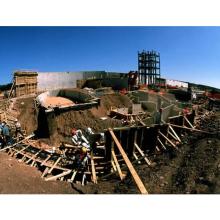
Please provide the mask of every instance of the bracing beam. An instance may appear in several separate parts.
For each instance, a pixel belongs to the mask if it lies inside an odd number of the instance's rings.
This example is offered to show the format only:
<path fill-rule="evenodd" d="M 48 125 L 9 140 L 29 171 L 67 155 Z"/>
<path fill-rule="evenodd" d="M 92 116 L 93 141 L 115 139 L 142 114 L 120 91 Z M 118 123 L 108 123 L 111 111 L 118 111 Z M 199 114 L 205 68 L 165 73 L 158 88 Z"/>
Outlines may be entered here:
<path fill-rule="evenodd" d="M 144 185 L 136 171 L 131 162 L 126 154 L 124 150 L 114 133 L 112 129 L 109 128 L 109 131 L 115 143 L 118 148 L 130 172 L 134 179 L 135 183 L 136 183 L 138 188 L 142 194 L 148 194 L 148 193 Z"/>

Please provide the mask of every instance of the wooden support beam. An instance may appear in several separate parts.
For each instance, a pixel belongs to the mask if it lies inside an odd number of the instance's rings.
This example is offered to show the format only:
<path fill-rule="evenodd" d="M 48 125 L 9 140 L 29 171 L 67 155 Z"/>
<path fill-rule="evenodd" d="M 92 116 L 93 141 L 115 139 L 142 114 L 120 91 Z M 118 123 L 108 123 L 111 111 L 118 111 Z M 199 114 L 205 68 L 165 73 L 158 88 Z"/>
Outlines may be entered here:
<path fill-rule="evenodd" d="M 195 131 L 208 134 L 213 134 L 213 133 L 201 130 L 193 128 L 190 128 L 186 127 L 173 124 L 169 124 L 173 127 L 175 127 L 184 129 L 192 131 Z"/>
<path fill-rule="evenodd" d="M 55 162 L 51 168 L 48 172 L 48 174 L 50 174 L 54 168 L 55 168 L 58 163 L 62 158 L 63 157 L 59 157 Z"/>
<path fill-rule="evenodd" d="M 162 142 L 159 137 L 157 138 L 163 149 L 166 150 L 166 147 L 165 146 Z"/>
<path fill-rule="evenodd" d="M 21 160 L 23 163 L 26 157 L 26 155 L 23 155 L 23 158 L 22 156 Z"/>
<path fill-rule="evenodd" d="M 112 129 L 109 129 L 109 131 L 121 154 L 130 172 L 134 179 L 135 183 L 136 183 L 138 188 L 142 194 L 148 194 L 148 193 L 143 183 L 138 175 L 131 162 L 127 156 L 123 148 L 119 142 Z"/>
<path fill-rule="evenodd" d="M 120 179 L 123 180 L 124 178 L 124 176 L 122 172 L 119 164 L 116 156 L 114 150 L 112 150 L 112 156 L 117 169 Z"/>
<path fill-rule="evenodd" d="M 169 130 L 168 133 L 171 137 L 177 141 L 178 141 L 178 140 L 175 135 L 170 132 Z"/>
<path fill-rule="evenodd" d="M 158 146 L 156 146 L 156 149 L 159 153 L 160 151 L 160 150 Z"/>
<path fill-rule="evenodd" d="M 135 142 L 135 146 L 138 151 L 141 155 L 142 157 L 143 155 L 144 159 L 149 166 L 151 165 L 151 162 L 150 161 L 143 152 L 137 144 Z"/>
<path fill-rule="evenodd" d="M 16 145 L 21 143 L 24 142 L 24 141 L 29 139 L 35 136 L 36 135 L 32 134 L 28 136 L 21 140 L 17 142 L 12 145 L 6 147 L 2 149 L 0 149 L 0 152 L 5 150 L 11 148 L 15 147 Z"/>
<path fill-rule="evenodd" d="M 169 126 L 170 130 L 171 130 L 178 140 L 179 142 L 183 142 L 181 140 L 175 131 L 173 127 L 169 124 Z"/>
<path fill-rule="evenodd" d="M 46 174 L 47 176 L 48 170 L 49 172 L 49 167 L 46 167 L 42 175 L 41 176 L 42 179 Z"/>
<path fill-rule="evenodd" d="M 186 116 L 183 116 L 185 120 L 190 126 L 190 127 L 194 129 L 194 127 L 191 123 L 187 118 Z"/>
<path fill-rule="evenodd" d="M 58 174 L 58 175 L 46 178 L 45 177 L 45 181 L 50 181 L 55 180 L 59 178 L 63 177 L 71 173 L 73 171 L 71 170 L 67 170 L 69 171 L 65 171 L 60 174 Z"/>
<path fill-rule="evenodd" d="M 78 171 L 79 170 L 75 170 L 73 173 L 72 178 L 71 176 L 70 182 L 73 182 Z"/>
<path fill-rule="evenodd" d="M 93 155 L 93 151 L 91 151 L 90 155 L 91 163 L 92 177 L 92 179 L 93 183 L 97 184 L 97 178 L 96 173 L 94 160 Z"/>
<path fill-rule="evenodd" d="M 133 153 L 133 157 L 134 155 L 135 160 L 138 160 L 138 157 L 134 151 Z"/>
<path fill-rule="evenodd" d="M 27 146 L 23 148 L 15 153 L 14 156 L 15 156 L 22 152 L 26 150 L 29 146 Z"/>
<path fill-rule="evenodd" d="M 111 163 L 114 170 L 116 173 L 117 169 L 116 166 L 113 160 L 111 160 Z"/>
<path fill-rule="evenodd" d="M 38 164 L 34 163 L 37 161 L 33 160 L 31 164 L 31 168 L 33 165 L 34 167 Z"/>
<path fill-rule="evenodd" d="M 42 150 L 40 150 L 35 154 L 31 157 L 31 158 L 26 161 L 27 165 L 31 160 L 34 160 L 41 151 L 42 153 Z"/>
<path fill-rule="evenodd" d="M 174 143 L 162 133 L 159 131 L 158 132 L 159 134 L 171 144 L 174 148 L 178 150 L 178 149 Z"/>

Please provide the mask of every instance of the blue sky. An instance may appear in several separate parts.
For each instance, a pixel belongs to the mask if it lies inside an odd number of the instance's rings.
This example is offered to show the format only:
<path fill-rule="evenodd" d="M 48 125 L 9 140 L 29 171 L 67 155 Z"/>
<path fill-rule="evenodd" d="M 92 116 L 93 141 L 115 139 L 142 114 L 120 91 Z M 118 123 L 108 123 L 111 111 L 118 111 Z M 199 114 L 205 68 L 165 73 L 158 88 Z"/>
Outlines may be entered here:
<path fill-rule="evenodd" d="M 118 71 L 127 72 L 131 70 L 137 70 L 137 52 L 143 50 L 155 50 L 161 53 L 161 73 L 162 77 L 204 84 L 220 88 L 220 79 L 219 75 L 220 67 L 220 27 L 0 27 L 0 84 L 9 83 L 12 79 L 12 74 L 14 70 L 23 69 L 28 69 L 40 71 L 66 71 L 95 70 Z"/>

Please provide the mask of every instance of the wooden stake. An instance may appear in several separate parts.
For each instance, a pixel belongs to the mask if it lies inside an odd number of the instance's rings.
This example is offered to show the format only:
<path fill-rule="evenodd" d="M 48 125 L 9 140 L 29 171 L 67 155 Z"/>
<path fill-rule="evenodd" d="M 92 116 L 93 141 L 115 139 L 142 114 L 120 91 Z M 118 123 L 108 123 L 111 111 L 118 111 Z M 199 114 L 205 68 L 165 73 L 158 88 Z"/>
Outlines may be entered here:
<path fill-rule="evenodd" d="M 130 172 L 134 179 L 135 183 L 136 183 L 138 188 L 142 194 L 148 194 L 148 193 L 143 183 L 138 175 L 131 162 L 127 156 L 123 148 L 119 142 L 112 129 L 109 129 L 109 131 L 121 154 Z"/>
<path fill-rule="evenodd" d="M 97 184 L 97 178 L 96 174 L 95 165 L 93 157 L 93 152 L 92 150 L 90 155 L 91 157 L 91 163 L 92 175 L 92 179 L 95 184 Z"/>

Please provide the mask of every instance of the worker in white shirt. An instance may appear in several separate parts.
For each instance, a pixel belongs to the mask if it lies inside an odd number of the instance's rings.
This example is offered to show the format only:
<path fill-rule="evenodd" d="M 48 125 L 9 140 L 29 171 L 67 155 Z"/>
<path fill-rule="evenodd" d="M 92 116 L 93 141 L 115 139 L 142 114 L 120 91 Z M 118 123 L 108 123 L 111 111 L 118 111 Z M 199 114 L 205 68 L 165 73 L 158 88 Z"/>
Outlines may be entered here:
<path fill-rule="evenodd" d="M 20 122 L 19 122 L 17 118 L 15 121 L 15 134 L 16 138 L 17 138 L 19 134 L 23 137 L 24 137 L 24 134 L 23 134 Z"/>

